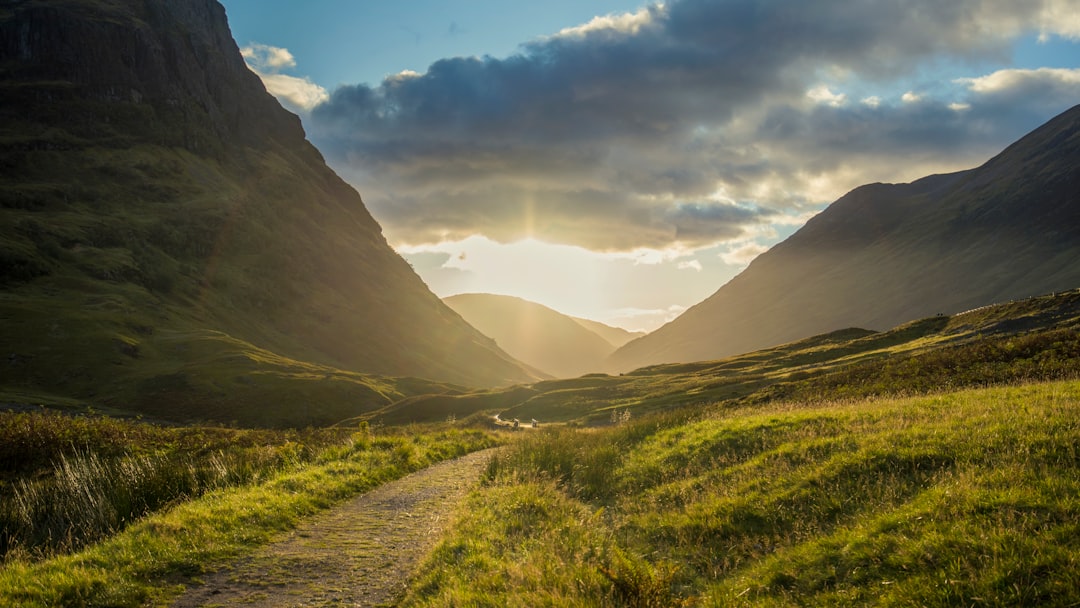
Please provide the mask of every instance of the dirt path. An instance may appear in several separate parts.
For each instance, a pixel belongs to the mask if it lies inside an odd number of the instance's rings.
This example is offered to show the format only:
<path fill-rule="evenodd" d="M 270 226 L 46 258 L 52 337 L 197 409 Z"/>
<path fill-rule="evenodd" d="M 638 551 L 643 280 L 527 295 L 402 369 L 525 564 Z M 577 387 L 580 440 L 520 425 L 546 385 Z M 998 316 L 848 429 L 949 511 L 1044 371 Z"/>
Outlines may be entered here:
<path fill-rule="evenodd" d="M 173 608 L 224 606 L 294 607 L 335 606 L 389 606 L 402 595 L 409 577 L 449 524 L 454 510 L 468 491 L 475 486 L 492 453 L 486 450 L 438 464 L 377 488 L 307 521 L 284 538 L 228 569 L 205 577 L 205 584 L 192 588 L 173 604 Z"/>

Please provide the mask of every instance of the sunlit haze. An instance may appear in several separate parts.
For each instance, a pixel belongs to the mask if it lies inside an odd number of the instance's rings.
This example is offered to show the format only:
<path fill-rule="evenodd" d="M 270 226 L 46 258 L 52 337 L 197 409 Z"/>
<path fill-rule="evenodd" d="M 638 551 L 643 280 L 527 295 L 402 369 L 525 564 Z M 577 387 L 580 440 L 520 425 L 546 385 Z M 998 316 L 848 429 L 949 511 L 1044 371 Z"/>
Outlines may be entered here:
<path fill-rule="evenodd" d="M 438 296 L 481 291 L 522 297 L 567 313 L 635 330 L 652 330 L 713 293 L 763 251 L 797 230 L 807 219 L 856 185 L 898 181 L 977 166 L 1023 134 L 1080 101 L 1080 1 L 1060 0 L 1004 3 L 987 0 L 866 2 L 825 0 L 785 3 L 754 0 L 677 0 L 650 5 L 616 0 L 511 3 L 495 0 L 387 3 L 335 1 L 223 0 L 235 38 L 250 66 L 285 106 L 300 115 L 309 137 L 339 174 L 357 188 L 388 238 Z"/>

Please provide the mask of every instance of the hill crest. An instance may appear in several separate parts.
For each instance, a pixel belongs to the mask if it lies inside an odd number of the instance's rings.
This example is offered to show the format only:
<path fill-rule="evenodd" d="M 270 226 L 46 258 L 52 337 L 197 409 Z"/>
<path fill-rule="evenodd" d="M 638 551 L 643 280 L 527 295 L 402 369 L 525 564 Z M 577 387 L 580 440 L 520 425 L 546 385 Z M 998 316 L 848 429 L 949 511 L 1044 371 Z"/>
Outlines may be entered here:
<path fill-rule="evenodd" d="M 504 350 L 519 360 L 555 377 L 574 377 L 601 369 L 604 359 L 618 347 L 612 340 L 626 342 L 629 332 L 593 321 L 574 318 L 537 303 L 512 296 L 488 294 L 460 294 L 444 298 L 444 302 L 485 335 L 493 339 Z"/>

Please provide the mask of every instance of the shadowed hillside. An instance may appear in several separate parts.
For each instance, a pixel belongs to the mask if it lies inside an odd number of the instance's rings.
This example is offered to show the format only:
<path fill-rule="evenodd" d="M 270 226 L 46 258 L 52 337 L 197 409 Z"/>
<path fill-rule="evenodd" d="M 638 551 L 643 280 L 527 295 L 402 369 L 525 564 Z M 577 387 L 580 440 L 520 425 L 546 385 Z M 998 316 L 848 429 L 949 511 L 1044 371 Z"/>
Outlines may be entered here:
<path fill-rule="evenodd" d="M 0 372 L 0 388 L 12 402 L 67 398 L 155 414 L 277 424 L 333 421 L 411 394 L 420 383 L 373 376 L 414 376 L 472 386 L 490 386 L 530 380 L 533 376 L 439 301 L 387 243 L 356 192 L 327 167 L 318 151 L 307 142 L 298 118 L 282 108 L 246 66 L 229 31 L 223 8 L 214 0 L 141 1 L 31 0 L 6 4 L 0 14 L 0 340 L 7 361 Z M 341 379 L 340 390 L 329 390 L 315 379 Z"/>
<path fill-rule="evenodd" d="M 1077 106 L 1048 122 L 979 168 L 947 175 L 936 175 L 908 184 L 876 184 L 860 187 L 838 200 L 789 238 L 762 255 L 716 293 L 660 329 L 623 347 L 610 358 L 610 369 L 623 371 L 651 364 L 709 359 L 750 351 L 849 326 L 885 329 L 903 322 L 940 313 L 950 314 L 988 304 L 1080 287 L 1080 111 Z"/>

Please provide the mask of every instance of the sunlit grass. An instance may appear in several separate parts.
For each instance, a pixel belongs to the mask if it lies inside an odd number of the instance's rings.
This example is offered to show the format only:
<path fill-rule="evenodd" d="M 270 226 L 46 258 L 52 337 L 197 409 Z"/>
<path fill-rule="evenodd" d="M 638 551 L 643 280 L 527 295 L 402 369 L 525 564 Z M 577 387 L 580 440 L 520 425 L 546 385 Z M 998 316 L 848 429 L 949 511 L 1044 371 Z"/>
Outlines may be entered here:
<path fill-rule="evenodd" d="M 410 597 L 410 606 L 486 605 L 836 605 L 1073 605 L 1080 600 L 1080 399 L 1080 383 L 1073 381 L 970 390 L 923 397 L 816 403 L 781 403 L 754 409 L 645 417 L 608 430 L 555 430 L 529 436 L 492 464 L 488 483 L 463 512 L 455 534 L 432 559 Z M 454 556 L 465 556 L 473 569 L 464 572 Z M 493 584 L 477 587 L 468 583 L 475 575 Z"/>
<path fill-rule="evenodd" d="M 50 485 L 39 494 L 23 492 L 20 496 L 49 518 L 58 514 L 70 519 L 60 529 L 71 537 L 38 551 L 18 550 L 0 568 L 0 606 L 137 606 L 163 601 L 180 590 L 180 582 L 212 569 L 270 540 L 273 536 L 296 525 L 300 518 L 331 506 L 348 497 L 444 459 L 496 444 L 492 435 L 479 431 L 410 428 L 371 434 L 364 430 L 326 432 L 338 439 L 309 449 L 287 439 L 272 449 L 297 452 L 292 461 L 270 466 L 256 475 L 208 485 L 199 492 L 175 494 L 151 514 L 135 512 L 133 520 L 123 522 L 122 530 L 80 550 L 82 545 L 113 531 L 114 521 L 98 527 L 97 514 L 116 510 L 110 500 L 118 496 L 130 498 L 143 487 L 124 488 L 130 482 L 123 469 L 131 457 L 96 456 L 86 452 L 58 456 L 57 479 L 71 471 L 71 478 Z M 152 447 L 157 433 L 198 433 L 198 429 L 149 430 L 137 446 Z M 211 453 L 208 463 L 219 462 L 222 475 L 234 470 Z M 103 422 L 106 431 L 115 430 L 124 423 Z M 271 431 L 254 431 L 255 436 L 268 439 Z M 193 459 L 178 461 L 181 468 L 198 462 Z M 109 453 L 107 440 L 101 440 L 102 453 Z M 241 459 L 232 464 L 237 467 L 250 466 Z M 50 508 L 49 501 L 67 501 Z M 50 426 L 62 426 L 62 420 L 55 420 Z M 89 526 L 90 537 L 81 536 Z M 88 507 L 89 515 L 77 511 Z M 242 439 L 245 433 L 232 431 Z M 147 493 L 153 497 L 158 487 Z"/>

